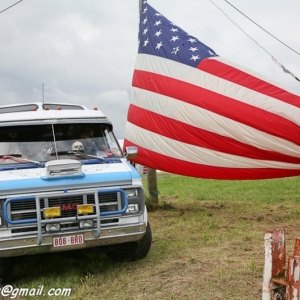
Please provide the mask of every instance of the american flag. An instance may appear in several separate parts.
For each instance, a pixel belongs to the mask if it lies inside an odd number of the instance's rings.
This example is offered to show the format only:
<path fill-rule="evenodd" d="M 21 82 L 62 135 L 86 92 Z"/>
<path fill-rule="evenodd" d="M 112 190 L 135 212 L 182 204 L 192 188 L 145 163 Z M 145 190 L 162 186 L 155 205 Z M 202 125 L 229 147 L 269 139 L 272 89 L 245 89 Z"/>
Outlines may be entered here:
<path fill-rule="evenodd" d="M 138 157 L 133 161 L 152 168 L 183 175 L 202 178 L 221 179 L 260 179 L 296 176 L 300 174 L 300 96 L 291 93 L 259 74 L 236 65 L 217 55 L 215 51 L 171 22 L 153 8 L 145 1 L 141 6 L 138 53 L 132 83 L 131 96 L 126 125 L 124 146 L 137 146 L 139 150 Z"/>

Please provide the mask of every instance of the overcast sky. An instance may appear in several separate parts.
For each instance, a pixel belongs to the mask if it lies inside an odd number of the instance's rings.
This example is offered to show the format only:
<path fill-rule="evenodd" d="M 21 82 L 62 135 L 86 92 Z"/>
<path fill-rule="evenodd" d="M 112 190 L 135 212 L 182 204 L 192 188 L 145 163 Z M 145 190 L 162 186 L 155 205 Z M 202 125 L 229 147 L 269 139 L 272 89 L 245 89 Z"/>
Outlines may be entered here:
<path fill-rule="evenodd" d="M 124 130 L 130 98 L 131 81 L 138 47 L 138 25 L 139 19 L 138 0 L 25 0 L 0 14 L 0 93 L 1 105 L 43 100 L 42 89 L 44 83 L 45 101 L 51 101 L 83 104 L 90 108 L 97 107 L 103 111 L 113 123 L 115 132 L 119 139 L 124 138 Z M 270 36 L 223 0 L 189 0 L 148 0 L 148 3 L 171 21 L 213 49 L 218 54 L 242 66 L 250 68 L 281 84 L 287 90 L 300 94 L 300 83 L 284 72 L 258 44 L 271 54 L 289 70 L 300 78 L 300 56 Z M 299 36 L 300 22 L 300 0 L 253 0 L 249 1 L 229 0 L 230 3 L 270 33 L 296 51 L 300 53 L 300 40 Z M 0 12 L 18 1 L 19 0 L 0 0 Z M 226 15 L 235 22 L 256 41 L 253 41 L 226 17 Z"/>

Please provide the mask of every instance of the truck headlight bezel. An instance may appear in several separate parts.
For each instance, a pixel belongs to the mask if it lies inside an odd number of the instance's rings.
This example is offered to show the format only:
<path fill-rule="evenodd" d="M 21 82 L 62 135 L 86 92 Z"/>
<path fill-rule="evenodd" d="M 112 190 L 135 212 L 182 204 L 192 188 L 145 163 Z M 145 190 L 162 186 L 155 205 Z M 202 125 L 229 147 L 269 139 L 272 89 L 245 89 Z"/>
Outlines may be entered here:
<path fill-rule="evenodd" d="M 93 228 L 94 226 L 94 221 L 91 219 L 87 219 L 89 220 L 83 220 L 79 221 L 79 227 L 80 229 L 84 229 Z"/>
<path fill-rule="evenodd" d="M 140 205 L 137 203 L 131 203 L 133 204 L 128 204 L 128 207 L 126 211 L 126 214 L 136 214 L 140 212 Z"/>
<path fill-rule="evenodd" d="M 138 188 L 132 188 L 130 189 L 126 189 L 125 191 L 128 198 L 135 198 L 139 197 L 139 192 Z"/>
<path fill-rule="evenodd" d="M 61 228 L 60 223 L 48 223 L 50 224 L 46 224 L 45 229 L 46 232 L 48 233 L 55 232 L 59 232 Z"/>
<path fill-rule="evenodd" d="M 143 187 L 139 186 L 133 186 L 129 187 L 129 186 L 123 189 L 126 193 L 128 201 L 128 207 L 124 215 L 125 216 L 130 217 L 138 215 L 140 215 L 144 212 L 145 206 L 145 199 Z"/>

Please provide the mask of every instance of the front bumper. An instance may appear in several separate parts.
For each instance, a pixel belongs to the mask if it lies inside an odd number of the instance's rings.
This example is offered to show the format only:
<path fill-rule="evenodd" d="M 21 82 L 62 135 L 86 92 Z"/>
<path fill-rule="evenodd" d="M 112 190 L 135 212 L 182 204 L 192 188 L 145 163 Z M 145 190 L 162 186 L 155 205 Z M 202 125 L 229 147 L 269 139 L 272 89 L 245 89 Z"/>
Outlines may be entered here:
<path fill-rule="evenodd" d="M 103 246 L 126 243 L 127 242 L 132 242 L 140 240 L 146 232 L 146 222 L 142 222 L 133 225 L 127 224 L 122 226 L 110 227 L 109 228 L 101 227 L 100 237 L 96 238 L 94 230 L 84 231 L 73 231 L 61 233 L 44 234 L 42 237 L 42 241 L 40 244 L 36 235 L 23 237 L 5 238 L 0 239 L 0 257 L 8 257 L 28 255 L 53 252 L 57 252 Z M 84 242 L 80 244 L 68 246 L 56 247 L 53 246 L 53 237 L 64 237 L 79 234 L 83 234 Z"/>

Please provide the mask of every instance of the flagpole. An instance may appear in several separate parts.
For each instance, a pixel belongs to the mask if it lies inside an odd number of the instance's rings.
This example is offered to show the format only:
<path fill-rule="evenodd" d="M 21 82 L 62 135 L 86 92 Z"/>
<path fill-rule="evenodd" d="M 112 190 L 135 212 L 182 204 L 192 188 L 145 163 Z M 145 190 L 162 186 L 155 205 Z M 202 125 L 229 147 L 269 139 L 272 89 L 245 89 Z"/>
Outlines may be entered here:
<path fill-rule="evenodd" d="M 157 179 L 157 174 L 156 169 L 148 168 L 147 169 L 147 178 L 148 192 L 150 203 L 154 203 L 158 204 L 158 198 Z M 139 13 L 141 13 L 141 9 L 143 1 L 146 1 L 147 3 L 147 0 L 139 0 Z"/>
<path fill-rule="evenodd" d="M 143 0 L 139 0 L 139 13 L 141 11 L 142 3 Z"/>

